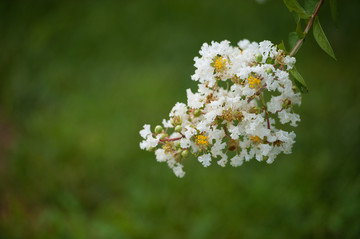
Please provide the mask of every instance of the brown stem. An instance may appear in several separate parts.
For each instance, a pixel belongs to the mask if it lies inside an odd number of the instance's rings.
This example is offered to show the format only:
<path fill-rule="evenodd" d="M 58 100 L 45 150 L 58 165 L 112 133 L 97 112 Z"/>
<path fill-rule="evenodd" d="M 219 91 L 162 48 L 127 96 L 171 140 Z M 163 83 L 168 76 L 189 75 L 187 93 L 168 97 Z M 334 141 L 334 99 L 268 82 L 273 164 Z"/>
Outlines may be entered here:
<path fill-rule="evenodd" d="M 276 114 L 284 110 L 283 106 L 280 110 L 278 110 L 275 112 Z"/>
<path fill-rule="evenodd" d="M 298 40 L 298 41 L 295 46 L 292 50 L 290 54 L 290 56 L 296 55 L 295 54 L 301 45 L 310 29 L 318 13 L 321 6 L 324 1 L 325 0 L 320 0 L 318 4 L 309 21 L 303 33 L 305 34 L 304 38 Z"/>
<path fill-rule="evenodd" d="M 230 135 L 228 133 L 226 125 L 223 125 L 223 128 L 226 136 L 230 139 L 231 139 Z"/>
<path fill-rule="evenodd" d="M 167 138 L 161 139 L 158 141 L 162 142 L 171 141 L 176 141 L 181 139 L 185 137 L 186 136 L 180 136 L 182 137 L 172 138 Z"/>
<path fill-rule="evenodd" d="M 256 97 L 261 94 L 262 91 L 266 88 L 267 84 L 265 83 L 257 92 L 256 91 L 254 95 L 249 97 L 247 101 L 249 103 Z"/>

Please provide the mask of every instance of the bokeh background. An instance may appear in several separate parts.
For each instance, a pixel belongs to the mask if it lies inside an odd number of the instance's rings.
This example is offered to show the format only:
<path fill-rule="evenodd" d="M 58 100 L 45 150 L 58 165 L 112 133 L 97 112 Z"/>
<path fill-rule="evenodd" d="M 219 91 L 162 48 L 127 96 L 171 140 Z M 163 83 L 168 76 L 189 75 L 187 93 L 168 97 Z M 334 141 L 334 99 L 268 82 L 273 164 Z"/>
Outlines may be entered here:
<path fill-rule="evenodd" d="M 337 63 L 317 47 L 311 33 L 297 56 L 297 67 L 302 73 L 310 89 L 309 93 L 303 96 L 303 104 L 299 111 L 303 120 L 296 129 L 297 141 L 291 155 L 281 155 L 271 166 L 253 161 L 238 168 L 213 166 L 205 169 L 193 157 L 185 162 L 186 177 L 182 179 L 176 178 L 166 165 L 157 163 L 154 154 L 141 151 L 139 131 L 146 122 L 155 125 L 168 116 L 169 111 L 176 102 L 186 102 L 186 88 L 196 89 L 196 83 L 189 80 L 194 71 L 193 60 L 204 42 L 229 40 L 234 44 L 245 38 L 255 41 L 270 40 L 275 43 L 286 40 L 289 32 L 297 26 L 281 0 L 267 0 L 262 5 L 253 0 L 197 0 L 167 1 L 163 0 L 83 1 L 0 1 L 0 238 L 8 239 L 39 238 L 222 238 L 360 238 L 360 141 L 359 56 L 360 52 L 359 1 L 339 1 L 339 18 L 338 29 L 332 24 L 328 3 L 321 9 L 320 19 L 338 58 Z"/>

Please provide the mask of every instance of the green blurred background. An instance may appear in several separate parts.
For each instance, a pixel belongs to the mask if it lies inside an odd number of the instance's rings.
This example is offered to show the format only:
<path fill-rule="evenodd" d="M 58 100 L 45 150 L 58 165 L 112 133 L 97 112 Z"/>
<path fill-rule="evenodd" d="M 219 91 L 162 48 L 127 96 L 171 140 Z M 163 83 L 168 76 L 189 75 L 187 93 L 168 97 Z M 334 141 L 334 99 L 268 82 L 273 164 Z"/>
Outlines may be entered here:
<path fill-rule="evenodd" d="M 310 90 L 303 98 L 303 103 L 299 111 L 303 120 L 296 129 L 297 141 L 291 155 L 281 155 L 271 166 L 253 161 L 238 168 L 213 166 L 205 169 L 193 157 L 185 163 L 186 177 L 177 179 L 167 165 L 157 163 L 154 154 L 141 151 L 139 131 L 146 122 L 155 125 L 168 116 L 171 107 L 177 102 L 186 102 L 186 88 L 196 89 L 196 83 L 189 80 L 194 71 L 193 60 L 204 42 L 229 40 L 234 44 L 245 38 L 255 41 L 270 40 L 275 43 L 287 38 L 289 32 L 295 30 L 296 24 L 281 0 L 270 0 L 260 5 L 253 0 L 197 0 L 167 1 L 163 0 L 109 1 L 45 1 L 0 1 L 0 238 L 87 238 L 355 238 L 360 238 L 360 141 L 359 56 L 360 52 L 359 1 L 339 1 L 339 25 L 337 29 L 332 22 L 327 4 L 321 9 L 320 19 L 338 58 L 336 63 L 317 47 L 311 33 L 298 54 L 297 65 L 307 82 Z"/>

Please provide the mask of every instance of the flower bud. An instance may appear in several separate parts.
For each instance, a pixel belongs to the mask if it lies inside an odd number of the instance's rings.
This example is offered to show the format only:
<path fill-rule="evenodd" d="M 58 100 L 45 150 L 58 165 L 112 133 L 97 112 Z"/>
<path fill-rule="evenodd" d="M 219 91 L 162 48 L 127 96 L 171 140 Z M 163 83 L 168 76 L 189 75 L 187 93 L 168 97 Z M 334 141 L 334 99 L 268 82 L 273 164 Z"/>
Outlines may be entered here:
<path fill-rule="evenodd" d="M 196 109 L 194 112 L 194 116 L 196 116 L 196 117 L 200 116 L 201 112 L 200 109 Z"/>
<path fill-rule="evenodd" d="M 269 74 L 273 73 L 272 69 L 270 68 L 266 68 L 265 72 Z"/>
<path fill-rule="evenodd" d="M 183 158 L 187 158 L 189 155 L 189 151 L 187 150 L 183 150 L 181 154 Z"/>
<path fill-rule="evenodd" d="M 178 154 L 175 156 L 175 159 L 178 163 L 181 159 L 181 156 L 182 155 Z"/>
<path fill-rule="evenodd" d="M 182 131 L 182 127 L 179 125 L 178 124 L 175 128 L 175 132 L 181 133 L 180 132 Z"/>
<path fill-rule="evenodd" d="M 163 133 L 161 134 L 160 135 L 160 139 L 163 140 L 166 136 L 167 135 Z"/>
<path fill-rule="evenodd" d="M 182 118 L 179 116 L 175 116 L 174 118 L 173 116 L 172 123 L 175 125 L 180 125 L 182 122 Z"/>
<path fill-rule="evenodd" d="M 182 149 L 181 148 L 176 151 L 175 159 L 176 161 L 180 161 L 182 156 Z"/>
<path fill-rule="evenodd" d="M 258 107 L 252 107 L 251 109 L 250 107 L 249 113 L 251 113 L 260 114 L 262 111 L 262 109 Z"/>
<path fill-rule="evenodd" d="M 274 59 L 270 57 L 269 56 L 266 60 L 266 63 L 269 64 L 273 64 L 274 63 Z"/>
<path fill-rule="evenodd" d="M 291 100 L 287 99 L 286 98 L 283 102 L 282 107 L 284 109 L 286 109 L 290 107 L 291 105 Z"/>
<path fill-rule="evenodd" d="M 177 148 L 180 148 L 181 146 L 181 144 L 178 140 L 175 144 L 176 149 Z"/>
<path fill-rule="evenodd" d="M 256 62 L 260 63 L 262 60 L 262 56 L 263 58 L 262 54 L 259 53 L 255 55 L 255 58 Z"/>
<path fill-rule="evenodd" d="M 155 132 L 156 134 L 160 134 L 163 130 L 162 126 L 158 125 L 155 127 Z"/>

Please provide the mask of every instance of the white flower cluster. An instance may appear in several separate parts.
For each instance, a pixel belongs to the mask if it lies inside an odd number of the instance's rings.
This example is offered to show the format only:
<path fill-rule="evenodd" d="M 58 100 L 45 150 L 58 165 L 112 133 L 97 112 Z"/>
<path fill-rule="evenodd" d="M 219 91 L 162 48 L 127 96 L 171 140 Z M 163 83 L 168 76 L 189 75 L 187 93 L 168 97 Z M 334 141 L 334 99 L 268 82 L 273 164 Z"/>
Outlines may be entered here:
<path fill-rule="evenodd" d="M 232 166 L 239 166 L 253 158 L 259 161 L 273 162 L 277 155 L 281 153 L 290 154 L 296 133 L 279 129 L 280 125 L 289 123 L 295 127 L 300 119 L 299 115 L 293 112 L 293 105 L 301 105 L 301 94 L 297 93 L 288 72 L 295 65 L 295 58 L 288 56 L 269 41 L 265 41 L 258 43 L 241 40 L 236 48 L 231 46 L 228 41 L 214 42 L 210 45 L 204 43 L 200 51 L 201 57 L 195 57 L 195 74 L 191 77 L 193 81 L 198 81 L 198 91 L 194 93 L 188 88 L 187 92 L 187 104 L 177 102 L 170 113 L 170 119 L 162 122 L 163 126 L 157 125 L 152 133 L 149 125 L 145 125 L 140 134 L 144 139 L 140 144 L 140 148 L 150 151 L 155 151 L 157 161 L 166 162 L 178 177 L 184 177 L 183 162 L 190 154 L 195 155 L 200 163 L 205 167 L 209 166 L 215 158 L 218 164 L 223 167 L 227 164 L 229 159 Z"/>

